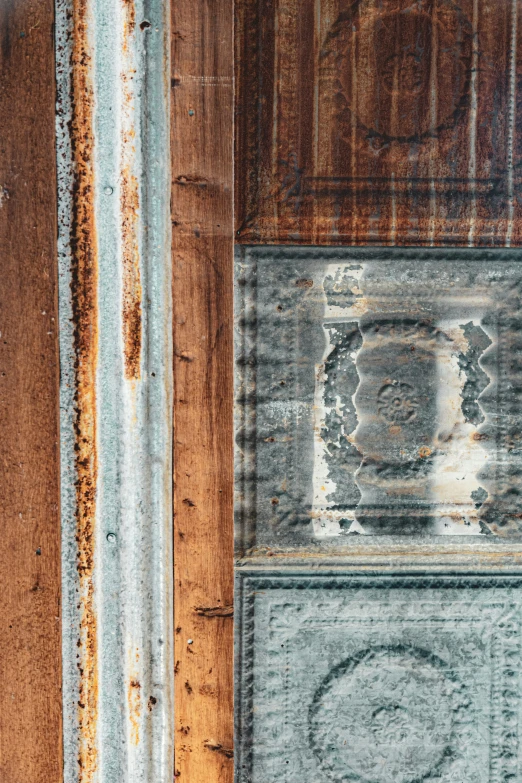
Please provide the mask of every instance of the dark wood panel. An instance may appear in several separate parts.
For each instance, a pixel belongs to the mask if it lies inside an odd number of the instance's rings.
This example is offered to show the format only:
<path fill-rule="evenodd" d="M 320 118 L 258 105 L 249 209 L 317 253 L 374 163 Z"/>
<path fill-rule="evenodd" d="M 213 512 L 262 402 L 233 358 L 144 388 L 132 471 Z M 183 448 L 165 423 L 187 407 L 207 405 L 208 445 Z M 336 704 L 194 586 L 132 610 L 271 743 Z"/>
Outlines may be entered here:
<path fill-rule="evenodd" d="M 2 542 L 0 556 L 0 779 L 6 783 L 54 783 L 62 779 L 61 706 L 59 458 L 58 449 L 58 363 L 57 326 L 56 190 L 54 124 L 53 0 L 0 3 L 0 269 L 0 503 L 2 518 Z"/>
<path fill-rule="evenodd" d="M 176 708 L 176 776 L 188 783 L 230 783 L 233 778 L 233 684 L 232 680 L 233 658 L 232 404 L 233 388 L 232 359 L 232 284 L 233 228 L 232 223 L 233 9 L 231 0 L 185 0 L 172 6 L 172 172 L 175 424 L 174 429 L 174 508 Z"/>
<path fill-rule="evenodd" d="M 409 0 L 237 0 L 237 85 L 236 206 L 237 236 L 240 242 L 290 242 L 335 244 L 518 245 L 522 243 L 521 215 L 522 173 L 522 4 L 517 0 L 423 0 L 412 4 Z"/>

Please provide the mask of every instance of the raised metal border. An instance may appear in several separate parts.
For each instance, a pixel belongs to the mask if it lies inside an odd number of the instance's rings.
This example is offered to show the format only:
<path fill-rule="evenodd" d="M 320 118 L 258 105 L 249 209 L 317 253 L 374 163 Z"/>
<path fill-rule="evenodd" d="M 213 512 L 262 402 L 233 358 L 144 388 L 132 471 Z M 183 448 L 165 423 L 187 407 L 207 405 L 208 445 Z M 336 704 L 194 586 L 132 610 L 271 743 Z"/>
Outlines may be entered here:
<path fill-rule="evenodd" d="M 170 71 L 169 0 L 56 0 L 57 145 L 59 218 L 60 409 L 62 522 L 64 783 L 171 783 L 173 776 L 173 646 L 171 492 L 171 427 L 172 393 L 169 120 Z"/>
<path fill-rule="evenodd" d="M 255 713 L 254 695 L 255 645 L 255 597 L 272 589 L 295 589 L 305 591 L 316 588 L 332 590 L 406 588 L 430 587 L 443 589 L 510 588 L 521 590 L 522 586 L 522 572 L 520 568 L 501 573 L 497 570 L 489 573 L 479 572 L 471 568 L 463 572 L 439 569 L 429 574 L 422 571 L 398 571 L 393 567 L 388 570 L 357 570 L 337 572 L 327 569 L 321 572 L 303 568 L 288 569 L 283 572 L 266 567 L 246 568 L 236 570 L 235 596 L 235 783 L 245 783 L 252 780 L 253 768 L 253 736 Z"/>
<path fill-rule="evenodd" d="M 489 570 L 501 565 L 507 568 L 518 566 L 522 559 L 522 544 L 519 540 L 492 536 L 472 540 L 457 536 L 416 538 L 407 536 L 356 536 L 347 541 L 317 542 L 311 538 L 298 547 L 272 546 L 268 549 L 257 545 L 256 534 L 256 456 L 255 449 L 256 415 L 255 395 L 257 370 L 256 361 L 258 274 L 258 261 L 269 259 L 275 263 L 309 261 L 328 262 L 400 260 L 436 261 L 449 263 L 463 261 L 522 262 L 521 248 L 380 247 L 291 245 L 243 245 L 235 247 L 235 532 L 237 565 L 246 567 L 278 563 L 281 568 L 314 562 L 322 567 L 388 567 L 391 562 L 401 563 L 404 569 L 421 567 L 426 569 L 482 567 Z"/>

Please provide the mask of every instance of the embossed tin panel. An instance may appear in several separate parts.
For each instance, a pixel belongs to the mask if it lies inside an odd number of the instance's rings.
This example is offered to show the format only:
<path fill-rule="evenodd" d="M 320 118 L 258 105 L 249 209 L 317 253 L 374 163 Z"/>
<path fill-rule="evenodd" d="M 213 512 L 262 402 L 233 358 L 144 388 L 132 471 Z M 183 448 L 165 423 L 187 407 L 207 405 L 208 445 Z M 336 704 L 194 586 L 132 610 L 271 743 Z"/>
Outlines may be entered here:
<path fill-rule="evenodd" d="M 521 61 L 521 0 L 245 0 L 237 3 L 237 95 L 236 198 L 238 241 L 343 244 L 481 245 L 500 246 L 521 243 L 520 216 L 522 102 L 520 98 Z"/>
<path fill-rule="evenodd" d="M 397 783 L 505 783 L 521 779 L 520 623 L 522 618 L 522 298 L 521 163 L 521 0 L 238 0 L 237 11 L 235 363 L 236 381 L 236 782 Z"/>
<path fill-rule="evenodd" d="M 237 251 L 237 478 L 238 550 L 242 555 L 266 550 L 349 546 L 367 536 L 401 538 L 439 545 L 452 535 L 455 546 L 472 535 L 478 548 L 495 539 L 521 540 L 522 377 L 519 357 L 522 347 L 522 265 L 519 251 L 395 250 L 252 247 Z"/>
<path fill-rule="evenodd" d="M 402 576 L 282 575 L 244 572 L 238 585 L 239 671 L 237 695 L 237 783 L 370 781 L 374 783 L 451 783 L 505 783 L 521 779 L 520 734 L 521 702 L 520 694 L 522 581 L 520 577 Z"/>

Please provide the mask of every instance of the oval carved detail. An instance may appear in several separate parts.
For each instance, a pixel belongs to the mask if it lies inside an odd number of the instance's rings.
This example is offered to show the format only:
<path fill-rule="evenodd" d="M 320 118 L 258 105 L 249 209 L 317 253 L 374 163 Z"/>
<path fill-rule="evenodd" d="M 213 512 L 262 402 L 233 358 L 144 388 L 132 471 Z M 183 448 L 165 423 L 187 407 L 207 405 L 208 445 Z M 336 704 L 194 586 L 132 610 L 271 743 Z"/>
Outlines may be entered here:
<path fill-rule="evenodd" d="M 340 15 L 330 32 L 323 52 L 324 62 L 332 64 L 340 113 L 342 135 L 348 140 L 353 140 L 354 129 L 359 140 L 362 136 L 377 146 L 393 141 L 410 142 L 438 133 L 442 128 L 453 126 L 469 102 L 472 32 L 470 22 L 454 4 L 444 0 L 436 2 L 398 3 L 394 0 L 386 0 L 378 11 L 368 0 L 351 4 L 350 10 Z"/>
<path fill-rule="evenodd" d="M 312 749 L 324 771 L 335 781 L 359 781 L 366 783 L 414 783 L 437 771 L 444 760 L 450 754 L 454 720 L 463 701 L 463 686 L 457 682 L 441 660 L 425 651 L 414 647 L 379 647 L 366 650 L 333 669 L 325 679 L 316 693 L 310 709 L 310 740 Z"/>

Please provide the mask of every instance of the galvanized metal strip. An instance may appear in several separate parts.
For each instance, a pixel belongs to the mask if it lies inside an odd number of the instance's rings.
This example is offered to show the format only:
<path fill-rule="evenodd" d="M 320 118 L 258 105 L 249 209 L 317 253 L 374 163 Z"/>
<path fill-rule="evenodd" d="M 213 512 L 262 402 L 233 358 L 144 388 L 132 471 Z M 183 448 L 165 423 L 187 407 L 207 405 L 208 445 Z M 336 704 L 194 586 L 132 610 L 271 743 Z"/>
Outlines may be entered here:
<path fill-rule="evenodd" d="M 171 495 L 171 296 L 169 186 L 169 17 L 167 0 L 56 0 L 57 87 L 57 148 L 59 183 L 62 517 L 65 782 L 172 781 L 173 705 Z"/>

